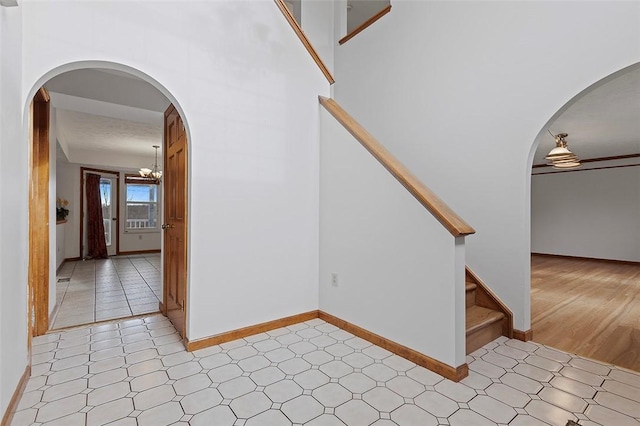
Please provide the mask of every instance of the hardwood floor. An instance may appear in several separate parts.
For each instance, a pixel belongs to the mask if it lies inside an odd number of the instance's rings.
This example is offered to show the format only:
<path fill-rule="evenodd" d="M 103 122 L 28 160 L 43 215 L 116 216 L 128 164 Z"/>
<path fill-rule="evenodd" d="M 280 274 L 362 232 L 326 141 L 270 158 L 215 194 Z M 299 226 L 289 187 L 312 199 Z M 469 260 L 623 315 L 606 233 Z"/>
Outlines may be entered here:
<path fill-rule="evenodd" d="M 532 267 L 531 292 L 533 337 L 535 341 L 586 357 L 610 363 L 640 372 L 640 265 L 626 264 L 603 261 L 532 255 Z"/>

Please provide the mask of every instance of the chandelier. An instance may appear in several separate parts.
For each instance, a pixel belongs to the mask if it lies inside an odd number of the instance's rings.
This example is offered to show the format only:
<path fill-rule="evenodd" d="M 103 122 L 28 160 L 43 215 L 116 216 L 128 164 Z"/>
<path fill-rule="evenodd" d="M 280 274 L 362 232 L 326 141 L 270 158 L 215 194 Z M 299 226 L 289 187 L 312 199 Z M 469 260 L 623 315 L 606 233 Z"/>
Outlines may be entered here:
<path fill-rule="evenodd" d="M 158 163 L 158 153 L 159 145 L 153 145 L 153 148 L 155 148 L 155 162 L 152 168 L 141 168 L 139 171 L 140 176 L 146 179 L 152 180 L 156 183 L 159 183 L 162 177 L 162 172 L 159 168 Z"/>
<path fill-rule="evenodd" d="M 545 158 L 554 169 L 571 169 L 580 167 L 581 165 L 580 161 L 575 154 L 568 149 L 566 140 L 564 139 L 569 135 L 566 133 L 560 133 L 554 136 L 549 130 L 549 133 L 553 136 L 557 146 L 551 150 Z"/>

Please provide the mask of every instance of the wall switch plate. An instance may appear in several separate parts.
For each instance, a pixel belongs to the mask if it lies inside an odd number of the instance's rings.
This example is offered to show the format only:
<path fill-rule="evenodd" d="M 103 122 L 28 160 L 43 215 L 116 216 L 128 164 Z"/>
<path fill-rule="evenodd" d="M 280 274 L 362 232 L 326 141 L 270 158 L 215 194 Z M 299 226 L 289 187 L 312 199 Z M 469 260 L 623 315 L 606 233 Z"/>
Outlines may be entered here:
<path fill-rule="evenodd" d="M 331 285 L 335 287 L 338 287 L 339 282 L 338 275 L 337 273 L 332 273 L 331 276 Z"/>

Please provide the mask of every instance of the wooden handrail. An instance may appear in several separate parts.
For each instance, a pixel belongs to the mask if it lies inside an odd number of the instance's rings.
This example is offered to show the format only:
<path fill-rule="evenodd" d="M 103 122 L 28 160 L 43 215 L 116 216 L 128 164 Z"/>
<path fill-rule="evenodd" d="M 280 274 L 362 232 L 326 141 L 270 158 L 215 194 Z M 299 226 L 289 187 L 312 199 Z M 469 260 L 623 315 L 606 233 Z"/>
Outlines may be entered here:
<path fill-rule="evenodd" d="M 316 51 L 313 47 L 297 22 L 289 9 L 286 5 L 283 0 L 274 0 L 280 10 L 311 56 L 327 79 L 330 84 L 333 84 L 335 81 L 332 75 Z"/>
<path fill-rule="evenodd" d="M 345 43 L 349 40 L 354 37 L 383 16 L 391 11 L 391 5 L 388 5 L 370 18 L 361 24 L 341 39 L 339 41 L 340 46 Z"/>
<path fill-rule="evenodd" d="M 474 234 L 475 230 L 462 219 L 448 206 L 430 190 L 416 177 L 377 140 L 332 99 L 319 96 L 320 102 L 326 110 L 342 124 L 345 128 L 352 135 L 419 201 L 454 237 Z"/>

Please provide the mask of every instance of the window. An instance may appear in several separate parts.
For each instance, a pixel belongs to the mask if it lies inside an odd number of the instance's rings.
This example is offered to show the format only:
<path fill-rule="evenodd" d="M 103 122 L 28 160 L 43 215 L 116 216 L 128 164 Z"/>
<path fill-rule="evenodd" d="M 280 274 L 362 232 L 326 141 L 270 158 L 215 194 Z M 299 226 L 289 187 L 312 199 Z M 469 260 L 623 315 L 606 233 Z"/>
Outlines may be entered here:
<path fill-rule="evenodd" d="M 126 175 L 126 207 L 125 214 L 126 218 L 125 227 L 125 232 L 129 232 L 145 230 L 158 230 L 158 185 L 144 178 L 134 175 Z"/>

